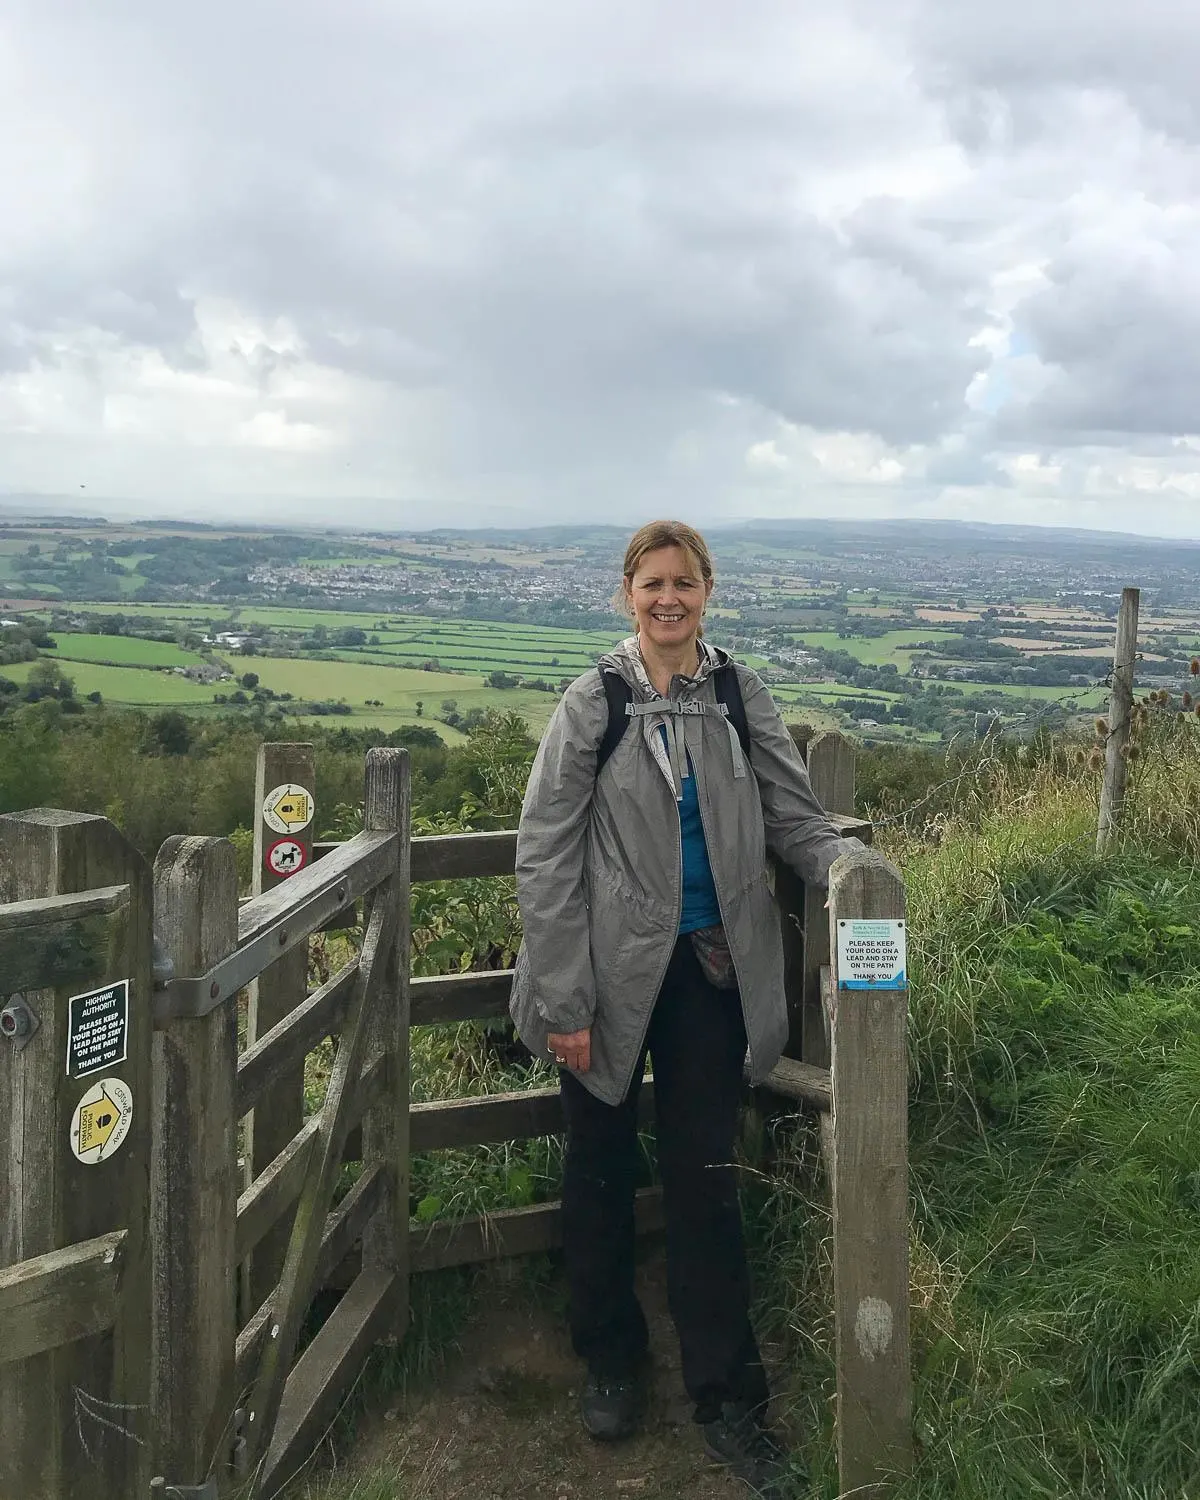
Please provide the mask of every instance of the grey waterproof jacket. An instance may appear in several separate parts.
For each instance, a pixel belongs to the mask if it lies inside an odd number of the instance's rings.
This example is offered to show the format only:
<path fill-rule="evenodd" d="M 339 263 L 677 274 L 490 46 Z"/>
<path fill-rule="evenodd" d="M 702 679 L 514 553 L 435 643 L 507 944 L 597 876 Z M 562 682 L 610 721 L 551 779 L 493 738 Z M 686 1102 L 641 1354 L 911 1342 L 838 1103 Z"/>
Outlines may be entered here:
<path fill-rule="evenodd" d="M 780 922 L 769 880 L 767 850 L 789 863 L 806 882 L 824 886 L 833 860 L 860 842 L 841 839 L 815 798 L 802 760 L 767 689 L 753 670 L 736 664 L 752 744 L 748 767 L 735 732 L 717 703 L 712 673 L 731 658 L 706 644 L 697 678 L 675 677 L 665 701 L 645 681 L 632 637 L 600 660 L 600 670 L 617 670 L 632 687 L 634 717 L 597 778 L 597 751 L 608 724 L 608 706 L 599 671 L 591 670 L 567 687 L 537 751 L 522 809 L 515 870 L 525 936 L 515 964 L 511 1011 L 518 1032 L 535 1056 L 547 1056 L 546 1035 L 591 1028 L 591 1069 L 579 1079 L 596 1097 L 616 1105 L 629 1088 L 678 932 L 683 897 L 678 778 L 693 770 L 715 887 L 738 980 L 748 1039 L 752 1081 L 761 1081 L 778 1061 L 788 1035 Z"/>

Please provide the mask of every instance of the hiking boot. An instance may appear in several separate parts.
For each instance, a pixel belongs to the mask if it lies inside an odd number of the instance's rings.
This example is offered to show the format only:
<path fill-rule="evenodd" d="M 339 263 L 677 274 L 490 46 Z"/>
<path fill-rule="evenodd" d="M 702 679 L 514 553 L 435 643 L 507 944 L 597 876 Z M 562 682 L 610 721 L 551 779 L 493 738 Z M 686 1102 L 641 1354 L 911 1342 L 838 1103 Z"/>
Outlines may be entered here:
<path fill-rule="evenodd" d="M 727 1402 L 722 1405 L 720 1417 L 702 1425 L 704 1448 L 709 1458 L 726 1467 L 763 1500 L 782 1500 L 789 1467 L 786 1453 L 767 1427 L 761 1414 L 741 1402 Z"/>
<path fill-rule="evenodd" d="M 598 1376 L 589 1372 L 582 1389 L 580 1399 L 580 1412 L 584 1427 L 593 1439 L 606 1442 L 618 1441 L 633 1436 L 637 1429 L 641 1403 L 640 1383 L 636 1376 L 612 1377 Z"/>

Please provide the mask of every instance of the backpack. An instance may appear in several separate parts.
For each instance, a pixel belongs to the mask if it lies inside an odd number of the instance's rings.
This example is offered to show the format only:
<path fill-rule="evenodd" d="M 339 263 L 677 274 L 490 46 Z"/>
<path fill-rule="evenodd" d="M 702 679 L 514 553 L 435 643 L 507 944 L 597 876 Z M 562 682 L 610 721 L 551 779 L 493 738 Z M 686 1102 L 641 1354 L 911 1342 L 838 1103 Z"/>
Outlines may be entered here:
<path fill-rule="evenodd" d="M 634 699 L 631 687 L 617 671 L 605 671 L 601 666 L 599 671 L 608 706 L 608 720 L 606 730 L 597 750 L 596 776 L 598 776 L 622 738 L 630 722 L 627 709 Z M 718 705 L 724 708 L 726 717 L 736 732 L 745 758 L 749 761 L 751 748 L 750 733 L 740 686 L 734 665 L 728 662 L 713 669 L 712 676 Z"/>

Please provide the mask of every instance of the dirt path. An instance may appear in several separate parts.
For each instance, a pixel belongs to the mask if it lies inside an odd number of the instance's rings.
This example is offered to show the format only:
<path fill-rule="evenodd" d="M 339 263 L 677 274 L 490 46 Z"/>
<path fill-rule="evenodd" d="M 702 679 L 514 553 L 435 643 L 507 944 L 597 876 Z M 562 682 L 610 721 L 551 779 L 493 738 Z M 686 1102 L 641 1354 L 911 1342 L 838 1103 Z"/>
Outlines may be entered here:
<path fill-rule="evenodd" d="M 330 1499 L 352 1494 L 355 1477 L 395 1475 L 397 1500 L 583 1500 L 677 1500 L 735 1500 L 749 1493 L 705 1458 L 680 1379 L 678 1350 L 667 1310 L 662 1262 L 660 1255 L 639 1269 L 639 1291 L 651 1329 L 653 1368 L 648 1410 L 642 1434 L 628 1443 L 602 1446 L 587 1438 L 580 1425 L 576 1403 L 581 1370 L 572 1353 L 560 1314 L 548 1308 L 501 1300 L 490 1303 L 463 1334 L 460 1348 L 436 1382 L 389 1410 L 370 1414 L 360 1424 L 350 1463 L 340 1470 L 341 1485 L 326 1491 Z"/>

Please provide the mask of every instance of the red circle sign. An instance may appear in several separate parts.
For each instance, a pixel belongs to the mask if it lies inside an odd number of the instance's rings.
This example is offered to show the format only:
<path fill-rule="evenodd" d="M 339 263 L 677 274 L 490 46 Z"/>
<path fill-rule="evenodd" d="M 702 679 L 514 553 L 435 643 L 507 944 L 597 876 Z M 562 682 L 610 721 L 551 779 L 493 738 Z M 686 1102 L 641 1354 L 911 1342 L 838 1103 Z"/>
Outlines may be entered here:
<path fill-rule="evenodd" d="M 286 837 L 277 840 L 268 847 L 265 854 L 265 866 L 278 877 L 287 877 L 295 874 L 305 867 L 308 861 L 307 846 L 295 839 Z"/>

